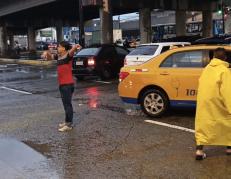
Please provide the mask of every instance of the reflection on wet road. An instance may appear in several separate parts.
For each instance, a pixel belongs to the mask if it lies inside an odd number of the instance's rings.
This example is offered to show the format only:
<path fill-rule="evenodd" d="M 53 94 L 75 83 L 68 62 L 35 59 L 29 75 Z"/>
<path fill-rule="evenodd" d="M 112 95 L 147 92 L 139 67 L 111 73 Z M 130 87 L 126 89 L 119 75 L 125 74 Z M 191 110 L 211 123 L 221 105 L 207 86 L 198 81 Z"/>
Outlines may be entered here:
<path fill-rule="evenodd" d="M 46 79 L 50 77 L 56 77 L 57 75 L 54 69 L 56 68 L 53 66 L 45 67 L 47 68 L 41 67 L 37 67 L 29 65 L 8 64 L 3 64 L 5 65 L 0 65 L 0 82 L 4 82 L 20 80 L 25 80 L 42 79 Z"/>
<path fill-rule="evenodd" d="M 48 160 L 42 155 L 34 150 L 23 143 L 18 141 L 11 138 L 0 138 L 0 168 L 1 176 L 2 176 L 7 179 L 14 178 L 49 178 L 58 179 L 59 177 L 55 171 L 56 170 L 54 170 L 50 168 Z"/>

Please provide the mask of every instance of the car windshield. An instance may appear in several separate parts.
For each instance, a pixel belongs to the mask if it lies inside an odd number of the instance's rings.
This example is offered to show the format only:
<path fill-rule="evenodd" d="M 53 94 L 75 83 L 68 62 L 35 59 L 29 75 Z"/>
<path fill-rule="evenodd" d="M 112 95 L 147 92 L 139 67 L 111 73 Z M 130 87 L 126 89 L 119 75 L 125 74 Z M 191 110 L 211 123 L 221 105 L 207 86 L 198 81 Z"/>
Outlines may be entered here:
<path fill-rule="evenodd" d="M 147 45 L 143 46 L 140 46 L 135 49 L 128 54 L 130 55 L 154 55 L 158 47 L 157 45 Z"/>
<path fill-rule="evenodd" d="M 97 53 L 99 48 L 84 48 L 86 49 L 82 49 L 79 53 L 78 51 L 77 55 L 82 55 L 80 56 L 85 55 L 93 56 L 97 54 L 95 53 Z"/>

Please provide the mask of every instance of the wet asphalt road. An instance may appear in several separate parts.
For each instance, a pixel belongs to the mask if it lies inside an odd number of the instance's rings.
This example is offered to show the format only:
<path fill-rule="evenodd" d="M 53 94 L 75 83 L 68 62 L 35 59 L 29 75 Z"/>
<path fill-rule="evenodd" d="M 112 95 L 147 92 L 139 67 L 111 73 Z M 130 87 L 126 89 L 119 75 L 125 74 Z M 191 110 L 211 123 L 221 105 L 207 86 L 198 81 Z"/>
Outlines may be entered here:
<path fill-rule="evenodd" d="M 200 162 L 194 161 L 194 133 L 146 122 L 148 120 L 157 121 L 190 129 L 194 129 L 194 109 L 171 109 L 167 115 L 158 119 L 151 119 L 142 114 L 138 106 L 123 104 L 117 94 L 117 79 L 106 83 L 95 78 L 91 78 L 75 84 L 75 92 L 73 97 L 74 117 L 74 130 L 67 133 L 59 133 L 57 129 L 58 123 L 63 121 L 64 113 L 57 85 L 55 67 L 36 67 L 27 65 L 21 66 L 14 64 L 0 64 L 0 172 L 1 178 L 53 178 L 74 179 L 135 178 L 231 178 L 231 156 L 226 156 L 222 147 L 209 147 L 205 149 L 208 156 L 206 160 Z"/>

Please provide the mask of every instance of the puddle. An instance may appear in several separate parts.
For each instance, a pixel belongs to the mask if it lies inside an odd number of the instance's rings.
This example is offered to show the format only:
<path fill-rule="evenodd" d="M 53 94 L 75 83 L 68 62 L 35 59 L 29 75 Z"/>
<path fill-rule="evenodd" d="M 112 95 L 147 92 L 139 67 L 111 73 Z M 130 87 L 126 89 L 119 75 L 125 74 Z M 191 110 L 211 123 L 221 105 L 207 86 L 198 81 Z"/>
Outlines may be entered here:
<path fill-rule="evenodd" d="M 51 150 L 49 145 L 47 144 L 41 144 L 35 143 L 31 141 L 23 141 L 23 143 L 24 143 L 32 148 L 43 155 L 49 158 L 53 157 L 51 155 Z"/>
<path fill-rule="evenodd" d="M 125 114 L 132 116 L 144 116 L 143 112 L 141 111 L 140 106 L 137 105 L 133 106 L 127 106 L 123 107 L 110 105 L 105 104 L 101 104 L 99 99 L 95 98 L 76 98 L 72 100 L 74 101 L 78 101 L 78 106 L 88 105 L 87 106 L 93 109 L 102 109 L 111 111 L 120 113 Z"/>
<path fill-rule="evenodd" d="M 8 138 L 1 138 L 0 141 L 0 175 L 10 179 L 13 178 L 47 178 L 58 179 L 59 177 L 57 173 L 50 167 L 48 159 L 43 155 L 27 145 L 26 144 L 25 142 L 21 142 L 14 139 Z"/>

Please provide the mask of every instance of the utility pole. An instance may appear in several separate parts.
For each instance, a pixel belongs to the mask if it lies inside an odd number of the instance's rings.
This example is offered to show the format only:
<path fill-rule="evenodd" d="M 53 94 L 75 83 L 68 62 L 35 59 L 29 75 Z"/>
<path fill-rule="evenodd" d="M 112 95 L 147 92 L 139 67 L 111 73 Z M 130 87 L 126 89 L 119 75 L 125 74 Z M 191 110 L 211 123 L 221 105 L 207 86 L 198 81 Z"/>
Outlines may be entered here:
<path fill-rule="evenodd" d="M 223 34 L 225 34 L 225 12 L 224 11 L 225 9 L 223 0 L 221 0 L 222 16 L 222 22 Z"/>
<path fill-rule="evenodd" d="M 120 16 L 120 14 L 118 17 L 118 19 L 119 29 L 121 28 L 120 19 L 121 21 Z"/>
<path fill-rule="evenodd" d="M 85 39 L 84 24 L 83 9 L 83 7 L 82 0 L 79 0 L 79 44 L 83 47 L 85 47 Z"/>

